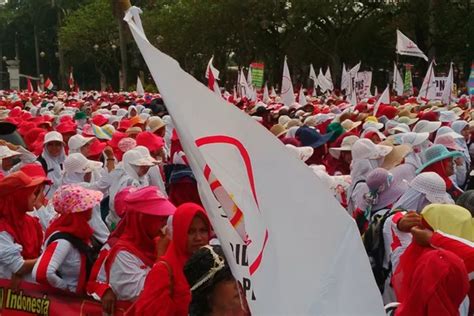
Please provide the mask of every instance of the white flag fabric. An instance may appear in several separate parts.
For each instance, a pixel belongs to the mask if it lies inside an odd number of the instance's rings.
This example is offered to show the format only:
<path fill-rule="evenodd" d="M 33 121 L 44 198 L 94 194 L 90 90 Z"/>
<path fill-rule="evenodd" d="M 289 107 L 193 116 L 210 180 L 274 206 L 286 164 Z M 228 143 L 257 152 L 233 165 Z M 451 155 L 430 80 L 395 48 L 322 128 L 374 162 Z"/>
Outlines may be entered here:
<path fill-rule="evenodd" d="M 344 90 L 347 92 L 349 92 L 351 83 L 351 78 L 349 73 L 346 68 L 345 63 L 343 63 L 342 70 L 341 82 L 340 87 L 341 91 Z"/>
<path fill-rule="evenodd" d="M 379 97 L 374 106 L 374 116 L 376 115 L 379 108 L 381 104 L 390 104 L 390 97 L 389 86 L 386 87 L 386 88 L 380 97 Z"/>
<path fill-rule="evenodd" d="M 358 72 L 359 72 L 361 66 L 361 62 L 360 62 L 357 64 L 349 71 L 351 78 L 355 78 L 356 77 Z"/>
<path fill-rule="evenodd" d="M 434 59 L 430 64 L 426 74 L 423 81 L 422 86 L 418 94 L 419 99 L 420 98 L 426 98 L 432 101 L 435 97 L 435 93 L 436 85 L 434 69 Z"/>
<path fill-rule="evenodd" d="M 249 87 L 253 87 L 253 80 L 252 76 L 251 67 L 249 67 L 247 77 L 247 83 Z"/>
<path fill-rule="evenodd" d="M 299 91 L 298 102 L 301 105 L 306 105 L 307 103 L 305 95 L 303 89 L 303 87 L 301 86 Z"/>
<path fill-rule="evenodd" d="M 356 106 L 358 102 L 357 97 L 356 89 L 353 86 L 351 89 L 351 92 L 349 96 L 349 100 L 348 100 L 350 104 L 354 107 Z M 352 84 L 351 85 L 352 87 Z"/>
<path fill-rule="evenodd" d="M 318 79 L 313 66 L 314 65 L 310 64 L 310 70 L 309 77 L 313 82 L 313 91 L 315 91 L 319 84 L 318 81 Z"/>
<path fill-rule="evenodd" d="M 416 44 L 405 35 L 397 29 L 397 36 L 396 53 L 400 55 L 404 55 L 413 56 L 425 59 L 425 61 L 428 61 L 428 57 L 420 50 Z"/>
<path fill-rule="evenodd" d="M 442 95 L 441 100 L 443 104 L 448 105 L 451 103 L 452 97 L 452 91 L 454 83 L 453 80 L 453 64 L 451 61 L 449 73 L 446 81 L 444 90 Z"/>
<path fill-rule="evenodd" d="M 288 66 L 286 57 L 285 55 L 284 63 L 282 80 L 281 91 L 280 95 L 282 99 L 282 101 L 284 105 L 289 107 L 295 102 L 295 98 L 293 86 Z"/>
<path fill-rule="evenodd" d="M 380 294 L 376 286 L 358 230 L 354 221 L 334 198 L 330 192 L 306 165 L 292 155 L 278 139 L 250 117 L 235 107 L 228 106 L 223 99 L 217 97 L 193 77 L 180 68 L 179 63 L 152 46 L 136 22 L 139 18 L 137 9 L 133 6 L 124 17 L 161 93 L 175 124 L 180 140 L 197 181 L 201 198 L 222 246 L 234 276 L 242 286 L 252 314 L 257 315 L 385 315 Z M 293 185 L 289 186 L 282 185 L 282 179 Z M 199 107 L 193 106 L 197 99 L 201 102 Z"/>
<path fill-rule="evenodd" d="M 137 76 L 136 92 L 138 96 L 144 96 L 145 92 L 141 81 L 139 76 L 138 78 Z"/>
<path fill-rule="evenodd" d="M 318 83 L 322 93 L 323 93 L 330 89 L 330 86 L 327 80 L 327 79 L 323 73 L 321 68 L 319 69 L 318 78 Z"/>
<path fill-rule="evenodd" d="M 271 100 L 269 94 L 267 83 L 265 83 L 264 88 L 263 96 L 262 98 L 264 103 L 268 103 Z"/>
<path fill-rule="evenodd" d="M 244 97 L 245 95 L 247 98 L 250 93 L 250 88 L 245 78 L 245 76 L 243 70 L 244 69 L 241 69 L 239 81 L 240 88 L 239 90 L 241 94 L 241 97 Z"/>
<path fill-rule="evenodd" d="M 328 67 L 325 74 L 325 77 L 327 81 L 328 86 L 328 90 L 332 91 L 334 88 L 334 87 L 331 75 L 330 68 Z"/>
<path fill-rule="evenodd" d="M 271 89 L 271 93 L 270 96 L 274 98 L 277 97 L 277 94 L 274 87 L 272 85 Z"/>
<path fill-rule="evenodd" d="M 394 61 L 393 80 L 393 90 L 396 91 L 398 97 L 403 95 L 404 85 L 403 79 L 399 71 L 396 63 Z"/>

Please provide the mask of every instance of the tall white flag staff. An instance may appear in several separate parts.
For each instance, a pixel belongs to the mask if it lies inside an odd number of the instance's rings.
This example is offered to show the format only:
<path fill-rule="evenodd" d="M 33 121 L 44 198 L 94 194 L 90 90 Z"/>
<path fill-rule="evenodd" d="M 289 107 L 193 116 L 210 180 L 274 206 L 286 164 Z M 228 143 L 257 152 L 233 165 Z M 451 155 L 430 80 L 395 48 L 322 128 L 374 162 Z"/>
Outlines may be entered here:
<path fill-rule="evenodd" d="M 419 49 L 417 45 L 399 30 L 397 28 L 397 36 L 396 53 L 400 55 L 404 55 L 413 56 L 425 59 L 425 61 L 428 61 L 428 57 Z"/>
<path fill-rule="evenodd" d="M 385 315 L 383 305 L 355 222 L 340 205 L 318 178 L 273 135 L 236 107 L 230 106 L 189 74 L 182 70 L 177 62 L 151 45 L 140 26 L 139 8 L 133 7 L 128 10 L 125 18 L 173 119 L 182 144 L 198 184 L 200 195 L 235 277 L 242 286 L 253 315 Z M 282 178 L 292 186 L 281 186 Z M 233 220 L 235 216 L 241 216 L 240 222 Z"/>

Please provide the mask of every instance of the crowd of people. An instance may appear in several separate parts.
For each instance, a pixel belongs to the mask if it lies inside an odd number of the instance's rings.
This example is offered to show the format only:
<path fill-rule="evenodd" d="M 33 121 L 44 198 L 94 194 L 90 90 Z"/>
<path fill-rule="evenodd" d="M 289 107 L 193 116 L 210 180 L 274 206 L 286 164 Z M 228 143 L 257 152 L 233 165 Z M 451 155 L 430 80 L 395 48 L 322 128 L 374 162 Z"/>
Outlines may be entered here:
<path fill-rule="evenodd" d="M 158 94 L 90 92 L 51 92 L 1 91 L 0 99 L 0 278 L 10 279 L 13 288 L 18 288 L 23 281 L 36 283 L 100 301 L 105 313 L 113 315 L 117 301 L 128 302 L 128 315 L 250 315 L 249 310 L 239 284 L 234 278 L 200 199 L 195 179 L 166 106 Z M 474 220 L 474 196 L 471 163 L 474 152 L 470 137 L 474 131 L 474 111 L 469 96 L 461 96 L 449 105 L 414 97 L 396 97 L 388 104 L 377 104 L 377 96 L 364 99 L 354 106 L 337 92 L 316 97 L 306 96 L 306 104 L 284 105 L 276 94 L 254 101 L 225 93 L 226 100 L 253 118 L 252 124 L 259 124 L 282 142 L 282 147 L 308 166 L 308 170 L 321 180 L 353 219 L 359 229 L 384 303 L 396 307 L 396 315 L 474 315 L 474 289 L 470 288 L 474 263 Z"/>

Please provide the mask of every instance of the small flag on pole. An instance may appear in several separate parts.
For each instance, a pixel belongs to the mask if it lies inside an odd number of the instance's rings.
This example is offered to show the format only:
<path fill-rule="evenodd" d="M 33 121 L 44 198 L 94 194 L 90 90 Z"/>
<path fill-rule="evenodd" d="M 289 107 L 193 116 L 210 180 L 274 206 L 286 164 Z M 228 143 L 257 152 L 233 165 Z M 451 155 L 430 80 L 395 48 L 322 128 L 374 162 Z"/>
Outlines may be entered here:
<path fill-rule="evenodd" d="M 28 77 L 27 79 L 27 89 L 28 93 L 33 93 L 34 91 L 33 86 L 30 79 Z"/>
<path fill-rule="evenodd" d="M 68 80 L 68 84 L 71 91 L 74 89 L 75 83 L 73 75 L 73 68 L 71 67 L 69 76 Z"/>
<path fill-rule="evenodd" d="M 54 88 L 54 84 L 52 82 L 48 77 L 44 83 L 44 88 L 48 90 L 52 90 Z"/>
<path fill-rule="evenodd" d="M 428 61 L 428 57 L 420 50 L 416 44 L 401 32 L 397 29 L 397 36 L 396 53 L 400 55 L 404 55 L 413 56 L 425 59 L 425 61 Z"/>

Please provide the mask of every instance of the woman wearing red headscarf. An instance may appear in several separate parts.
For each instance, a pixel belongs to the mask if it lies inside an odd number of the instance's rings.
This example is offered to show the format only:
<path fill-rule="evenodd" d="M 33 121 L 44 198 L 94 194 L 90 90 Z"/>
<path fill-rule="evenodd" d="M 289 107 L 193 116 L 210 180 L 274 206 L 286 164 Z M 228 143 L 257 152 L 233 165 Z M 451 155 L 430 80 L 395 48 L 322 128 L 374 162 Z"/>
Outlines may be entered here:
<path fill-rule="evenodd" d="M 403 274 L 403 278 L 400 283 L 395 282 L 394 287 L 397 295 L 397 299 L 402 303 L 397 309 L 395 315 L 400 316 L 460 316 L 459 309 L 469 290 L 469 278 L 463 261 L 457 256 L 450 251 L 428 248 L 420 249 L 420 246 L 412 244 L 407 250 L 401 259 L 397 273 Z"/>
<path fill-rule="evenodd" d="M 56 212 L 61 215 L 53 221 L 46 231 L 45 236 L 45 249 L 43 253 L 36 263 L 32 273 L 38 283 L 49 285 L 56 288 L 79 294 L 84 294 L 88 274 L 92 265 L 92 259 L 90 255 L 92 251 L 91 247 L 91 238 L 93 234 L 93 230 L 88 223 L 92 216 L 92 208 L 101 202 L 103 195 L 101 192 L 86 189 L 80 186 L 74 185 L 65 185 L 58 188 L 53 197 L 53 205 Z"/>
<path fill-rule="evenodd" d="M 451 196 L 455 201 L 463 192 L 460 188 L 459 189 L 450 177 L 455 174 L 455 170 L 453 158 L 462 156 L 462 153 L 455 151 L 448 151 L 444 145 L 437 144 L 429 148 L 422 153 L 423 154 L 425 163 L 417 170 L 417 173 L 426 172 L 434 172 L 441 176 L 445 182 L 446 186 L 446 190 Z"/>
<path fill-rule="evenodd" d="M 185 203 L 178 207 L 173 217 L 172 228 L 173 226 L 172 240 L 166 252 L 154 266 L 150 272 L 146 280 L 144 290 L 137 301 L 127 313 L 130 315 L 151 315 L 184 316 L 188 315 L 188 307 L 191 301 L 191 296 L 190 289 L 183 272 L 184 265 L 193 253 L 209 242 L 211 227 L 205 211 L 198 205 L 191 203 Z"/>
<path fill-rule="evenodd" d="M 29 275 L 37 259 L 40 255 L 43 238 L 43 233 L 39 220 L 26 214 L 28 211 L 32 211 L 47 179 L 44 177 L 31 177 L 20 171 L 11 174 L 0 181 L 0 278 L 20 278 Z"/>
<path fill-rule="evenodd" d="M 168 216 L 174 214 L 176 208 L 161 193 L 155 186 L 148 186 L 140 189 L 131 189 L 125 198 L 125 226 L 118 240 L 111 249 L 105 262 L 105 270 L 107 277 L 109 286 L 118 300 L 133 301 L 138 297 L 143 288 L 147 274 L 151 269 L 156 260 L 157 255 L 155 238 L 159 237 L 161 229 L 164 227 Z M 119 224 L 117 229 L 121 229 Z"/>

